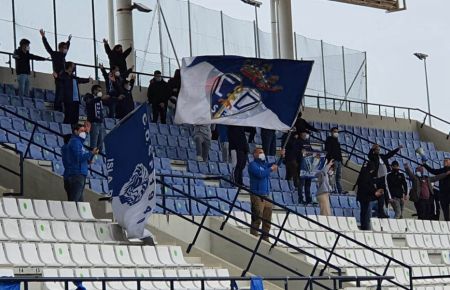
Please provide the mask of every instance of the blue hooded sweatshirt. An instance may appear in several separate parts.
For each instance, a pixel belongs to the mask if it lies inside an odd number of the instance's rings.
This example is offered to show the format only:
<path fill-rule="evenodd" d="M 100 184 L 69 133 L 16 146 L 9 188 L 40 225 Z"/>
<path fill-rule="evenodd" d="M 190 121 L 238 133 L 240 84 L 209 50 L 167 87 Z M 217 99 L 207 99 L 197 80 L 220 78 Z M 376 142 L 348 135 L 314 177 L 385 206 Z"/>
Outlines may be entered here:
<path fill-rule="evenodd" d="M 248 164 L 248 169 L 250 180 L 250 188 L 253 193 L 259 195 L 264 196 L 268 196 L 270 188 L 270 180 L 271 168 L 274 163 L 268 163 L 260 159 L 256 159 Z"/>
<path fill-rule="evenodd" d="M 92 153 L 88 151 L 83 147 L 84 139 L 78 136 L 73 135 L 70 140 L 65 151 L 62 150 L 62 158 L 65 162 L 64 167 L 65 165 L 64 177 L 67 177 L 77 175 L 81 175 L 88 176 L 88 164 L 93 155 Z"/>

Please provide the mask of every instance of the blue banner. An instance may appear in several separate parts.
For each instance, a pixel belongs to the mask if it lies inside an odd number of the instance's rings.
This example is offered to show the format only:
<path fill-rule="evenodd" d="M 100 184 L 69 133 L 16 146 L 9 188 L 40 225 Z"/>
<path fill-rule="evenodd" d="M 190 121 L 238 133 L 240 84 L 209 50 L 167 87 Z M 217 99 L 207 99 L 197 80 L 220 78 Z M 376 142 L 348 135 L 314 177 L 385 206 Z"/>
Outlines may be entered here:
<path fill-rule="evenodd" d="M 120 122 L 105 138 L 105 143 L 107 155 L 107 159 L 108 181 L 110 193 L 112 197 L 112 206 L 114 217 L 121 226 L 126 230 L 128 238 L 146 238 L 144 232 L 147 219 L 151 213 L 155 206 L 156 201 L 155 184 L 155 174 L 153 150 L 150 140 L 149 119 L 150 115 L 148 111 L 148 106 L 144 103 L 125 119 Z"/>
<path fill-rule="evenodd" d="M 177 106 L 184 109 L 176 111 L 175 122 L 193 124 L 221 124 L 258 127 L 277 130 L 288 130 L 292 127 L 297 115 L 309 78 L 314 61 L 300 61 L 281 59 L 265 59 L 247 58 L 236 56 L 201 56 L 193 58 L 184 58 L 181 73 L 181 89 L 178 97 Z"/>
<path fill-rule="evenodd" d="M 300 178 L 307 179 L 312 179 L 316 178 L 316 173 L 321 170 L 322 170 L 326 163 L 326 154 L 322 152 L 315 152 L 305 151 L 301 160 L 300 169 Z"/>

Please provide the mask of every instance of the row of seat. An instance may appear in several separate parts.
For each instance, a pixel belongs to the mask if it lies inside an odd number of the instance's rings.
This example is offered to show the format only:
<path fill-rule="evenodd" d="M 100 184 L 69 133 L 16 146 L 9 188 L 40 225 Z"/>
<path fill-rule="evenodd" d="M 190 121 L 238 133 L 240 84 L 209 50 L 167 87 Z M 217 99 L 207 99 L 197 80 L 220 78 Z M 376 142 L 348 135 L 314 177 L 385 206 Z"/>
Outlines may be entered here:
<path fill-rule="evenodd" d="M 42 89 L 38 88 L 31 88 L 29 94 L 30 92 L 30 97 L 38 99 L 42 99 L 53 102 L 55 97 L 55 94 L 53 90 Z M 17 97 L 25 99 L 26 97 L 22 96 L 18 96 L 15 84 L 6 84 L 0 83 L 0 92 L 1 94 L 5 94 L 11 97 L 17 96 Z"/>
<path fill-rule="evenodd" d="M 108 245 L 64 243 L 28 243 L 4 242 L 0 244 L 0 265 L 11 265 L 17 268 L 30 267 L 36 268 L 45 267 L 122 267 L 140 268 L 143 267 L 149 268 L 154 267 L 199 267 L 204 265 L 187 263 L 184 259 L 182 249 L 178 246 L 144 246 L 136 245 L 132 246 L 122 245 Z"/>
<path fill-rule="evenodd" d="M 180 277 L 184 278 L 199 277 L 219 277 L 223 278 L 230 277 L 229 273 L 227 269 L 202 268 L 184 269 L 151 269 L 139 268 L 135 269 L 129 268 L 108 268 L 104 269 L 100 268 L 76 268 L 74 269 L 44 269 L 42 273 L 43 277 L 76 277 L 81 278 L 96 277 L 100 278 L 105 277 L 118 278 L 145 278 L 149 277 L 158 278 L 162 278 L 162 281 L 154 281 L 140 282 L 141 289 L 146 290 L 171 290 L 170 283 L 164 280 L 164 278 L 175 278 Z M 118 282 L 106 282 L 107 289 L 118 290 L 136 290 L 137 285 L 136 281 Z M 173 289 L 182 290 L 202 289 L 201 281 L 175 281 Z M 230 289 L 230 281 L 223 280 L 219 281 L 210 280 L 205 282 L 205 289 Z M 60 282 L 45 282 L 45 290 L 65 290 L 64 284 Z M 101 282 L 83 282 L 83 286 L 87 289 L 103 290 Z"/>
<path fill-rule="evenodd" d="M 450 234 L 450 224 L 445 221 L 426 220 L 408 219 L 382 219 L 372 218 L 371 221 L 373 231 L 381 231 L 393 233 L 418 233 L 439 234 L 443 234 L 447 235 Z"/>
<path fill-rule="evenodd" d="M 62 123 L 64 119 L 64 113 L 56 111 L 46 110 L 42 110 L 24 107 L 18 107 L 6 105 L 0 105 L 2 107 L 4 107 L 10 111 L 11 111 L 22 117 L 36 121 L 42 121 Z M 0 116 L 13 117 L 17 117 L 0 108 Z"/>
<path fill-rule="evenodd" d="M 10 96 L 6 94 L 0 93 L 0 105 L 8 105 L 16 107 L 26 107 L 32 109 L 44 110 L 46 109 L 45 104 L 43 99 L 35 98 L 20 97 L 14 96 Z"/>

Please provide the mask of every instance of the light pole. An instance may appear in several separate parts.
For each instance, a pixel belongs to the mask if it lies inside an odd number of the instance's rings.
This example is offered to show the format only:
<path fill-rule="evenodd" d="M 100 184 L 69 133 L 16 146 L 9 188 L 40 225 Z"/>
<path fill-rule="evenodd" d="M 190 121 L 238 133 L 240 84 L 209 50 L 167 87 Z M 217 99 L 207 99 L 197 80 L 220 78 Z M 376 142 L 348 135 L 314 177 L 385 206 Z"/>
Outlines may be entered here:
<path fill-rule="evenodd" d="M 262 2 L 254 0 L 241 0 L 242 2 L 247 4 L 253 6 L 255 10 L 255 15 L 256 33 L 256 43 L 257 57 L 260 57 L 260 51 L 259 32 L 258 13 L 258 9 L 262 4 Z"/>
<path fill-rule="evenodd" d="M 415 55 L 419 60 L 423 60 L 425 73 L 426 87 L 427 97 L 429 120 L 429 124 L 431 128 L 431 108 L 430 103 L 429 86 L 428 82 L 427 65 L 426 60 L 428 57 L 428 55 L 423 53 L 414 53 L 414 57 Z"/>

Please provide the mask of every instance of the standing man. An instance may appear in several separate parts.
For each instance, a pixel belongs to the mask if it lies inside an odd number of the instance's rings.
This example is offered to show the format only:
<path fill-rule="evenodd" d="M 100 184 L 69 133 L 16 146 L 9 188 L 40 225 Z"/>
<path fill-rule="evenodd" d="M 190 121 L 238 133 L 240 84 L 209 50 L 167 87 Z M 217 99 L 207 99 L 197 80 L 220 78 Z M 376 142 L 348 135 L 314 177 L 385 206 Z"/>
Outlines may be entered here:
<path fill-rule="evenodd" d="M 53 75 L 55 79 L 55 96 L 54 109 L 62 112 L 62 99 L 61 92 L 59 92 L 59 87 L 57 83 L 59 75 L 64 72 L 65 58 L 69 49 L 72 36 L 69 35 L 67 42 L 60 42 L 58 45 L 58 51 L 54 51 L 48 42 L 43 29 L 40 29 L 40 33 L 45 48 L 50 55 L 52 60 L 53 71 Z"/>
<path fill-rule="evenodd" d="M 235 126 L 230 125 L 228 128 L 228 136 L 230 152 L 233 168 L 234 166 L 233 173 L 233 181 L 239 185 L 243 185 L 243 171 L 246 165 L 247 161 L 247 155 L 249 152 L 249 147 L 245 133 L 245 127 Z"/>
<path fill-rule="evenodd" d="M 196 147 L 197 161 L 201 161 L 206 162 L 208 161 L 209 151 L 211 143 L 211 129 L 210 125 L 195 125 L 194 128 L 193 135 L 193 139 L 195 143 Z"/>
<path fill-rule="evenodd" d="M 249 163 L 248 169 L 250 180 L 250 188 L 252 192 L 251 199 L 251 209 L 252 213 L 251 220 L 251 226 L 250 233 L 255 236 L 258 236 L 258 231 L 262 222 L 262 240 L 269 242 L 269 233 L 271 225 L 272 211 L 272 203 L 270 199 L 270 174 L 278 169 L 278 166 L 274 163 L 267 163 L 264 152 L 261 148 L 256 148 L 253 153 L 254 160 Z M 281 155 L 285 155 L 283 151 Z"/>
<path fill-rule="evenodd" d="M 399 164 L 396 160 L 391 163 L 392 171 L 388 174 L 387 179 L 387 184 L 390 195 L 391 193 L 391 198 L 390 202 L 394 210 L 396 219 L 403 219 L 403 214 L 404 202 L 406 199 L 408 188 L 406 180 L 404 174 L 400 172 Z"/>
<path fill-rule="evenodd" d="M 152 106 L 153 123 L 156 123 L 159 116 L 161 124 L 166 124 L 166 118 L 168 102 L 170 95 L 170 89 L 166 81 L 163 80 L 161 72 L 157 70 L 154 73 L 154 78 L 150 82 L 147 93 L 147 97 L 149 102 Z"/>
<path fill-rule="evenodd" d="M 30 62 L 31 60 L 42 61 L 48 60 L 46 58 L 35 55 L 29 52 L 30 48 L 30 41 L 27 39 L 22 39 L 19 44 L 19 47 L 14 51 L 13 58 L 15 59 L 16 69 L 16 74 L 17 78 L 19 95 L 29 97 L 29 77 L 31 73 Z"/>
<path fill-rule="evenodd" d="M 326 158 L 329 160 L 334 160 L 335 176 L 335 181 L 337 194 L 342 194 L 341 175 L 342 177 L 342 153 L 340 143 L 338 139 L 339 137 L 339 129 L 336 127 L 334 127 L 329 130 L 331 135 L 327 137 L 325 144 L 325 150 L 327 153 Z"/>
<path fill-rule="evenodd" d="M 275 156 L 276 154 L 276 131 L 274 130 L 261 128 L 261 135 L 262 147 L 264 151 L 265 152 L 270 156 Z"/>
<path fill-rule="evenodd" d="M 319 132 L 319 130 L 314 127 L 315 126 L 310 125 L 307 121 L 302 118 L 302 112 L 299 112 L 297 119 L 294 126 L 296 127 L 296 131 L 299 132 L 305 132 L 309 133 L 314 132 Z"/>
<path fill-rule="evenodd" d="M 67 176 L 70 191 L 69 196 L 69 201 L 82 202 L 83 200 L 83 193 L 88 172 L 88 165 L 93 157 L 99 152 L 98 148 L 95 148 L 90 152 L 85 149 L 83 145 L 87 136 L 86 129 L 83 125 L 77 124 L 73 130 L 73 134 L 67 146 L 66 157 L 67 166 L 65 168 L 64 176 Z"/>
<path fill-rule="evenodd" d="M 387 218 L 388 216 L 385 211 L 385 206 L 389 201 L 390 197 L 386 185 L 386 178 L 389 172 L 390 172 L 389 159 L 399 152 L 399 150 L 404 147 L 401 145 L 397 148 L 388 152 L 387 154 L 380 154 L 380 147 L 378 144 L 374 144 L 369 152 L 368 157 L 369 161 L 373 164 L 373 173 L 376 180 L 377 188 L 380 188 L 384 190 L 384 199 L 378 199 L 378 218 Z"/>
<path fill-rule="evenodd" d="M 58 84 L 60 87 L 60 91 L 63 97 L 64 111 L 65 116 L 64 121 L 65 124 L 71 124 L 73 128 L 78 122 L 79 120 L 79 114 L 80 96 L 79 89 L 78 85 L 92 81 L 92 78 L 81 78 L 77 77 L 75 73 L 76 67 L 73 62 L 65 62 L 65 71 L 60 75 Z"/>
<path fill-rule="evenodd" d="M 130 72 L 129 70 L 128 72 L 127 66 L 126 59 L 130 54 L 132 51 L 132 47 L 130 46 L 127 50 L 123 51 L 122 45 L 118 44 L 113 47 L 112 51 L 107 40 L 103 39 L 104 46 L 106 54 L 108 55 L 110 66 L 112 69 L 114 66 L 118 66 L 121 75 L 125 80 Z"/>
<path fill-rule="evenodd" d="M 445 221 L 450 221 L 450 176 L 448 176 L 442 180 L 439 181 L 439 198 Z M 428 165 L 425 162 L 423 165 L 428 172 L 434 175 L 439 175 L 446 172 L 450 171 L 450 158 L 445 158 L 444 161 L 444 167 L 437 169 L 432 168 Z"/>
<path fill-rule="evenodd" d="M 230 153 L 228 137 L 228 125 L 218 124 L 217 123 L 216 128 L 218 132 L 218 139 L 220 144 L 222 156 L 222 161 L 226 163 L 228 163 L 230 158 Z"/>
<path fill-rule="evenodd" d="M 300 149 L 299 160 L 300 172 L 298 192 L 298 202 L 308 204 L 312 203 L 311 188 L 312 177 L 308 176 L 302 175 L 302 173 L 307 171 L 305 159 L 304 157 L 312 154 L 315 150 L 312 149 L 310 141 L 310 134 L 306 131 L 301 131 L 299 137 Z M 303 197 L 305 197 L 304 202 Z"/>
<path fill-rule="evenodd" d="M 302 156 L 302 145 L 299 139 L 299 135 L 297 132 L 293 132 L 287 143 L 285 147 L 286 152 L 285 155 L 285 159 L 286 173 L 285 180 L 292 180 L 295 187 L 300 193 L 300 164 Z M 287 136 L 287 135 L 283 137 L 283 144 Z"/>
<path fill-rule="evenodd" d="M 90 148 L 102 148 L 105 131 L 103 124 L 104 119 L 103 106 L 103 101 L 109 100 L 109 95 L 105 94 L 104 96 L 100 85 L 93 85 L 91 89 L 91 93 L 85 95 L 86 110 L 87 116 L 87 120 L 91 123 L 90 138 Z"/>

